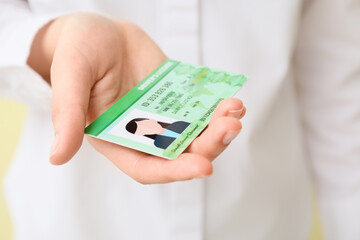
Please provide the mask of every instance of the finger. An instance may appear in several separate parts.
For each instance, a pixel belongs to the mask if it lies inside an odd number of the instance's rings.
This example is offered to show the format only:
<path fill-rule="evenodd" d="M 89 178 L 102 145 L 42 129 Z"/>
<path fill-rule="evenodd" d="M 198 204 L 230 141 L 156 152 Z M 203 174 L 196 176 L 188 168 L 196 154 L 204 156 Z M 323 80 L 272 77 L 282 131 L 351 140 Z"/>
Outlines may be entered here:
<path fill-rule="evenodd" d="M 165 183 L 177 181 L 181 181 L 208 176 L 212 174 L 212 165 L 210 160 L 200 155 L 191 153 L 183 153 L 177 159 L 170 160 L 151 155 L 107 142 L 91 137 L 87 137 L 87 140 L 99 151 L 109 159 L 123 172 L 135 180 L 143 184 Z"/>
<path fill-rule="evenodd" d="M 238 134 L 240 131 L 242 126 L 239 120 L 235 118 L 231 117 L 220 117 L 215 119 L 211 125 L 209 125 L 207 129 L 197 138 L 193 142 L 189 147 L 187 151 L 191 153 L 195 153 L 203 156 L 211 160 L 215 159 L 230 143 Z"/>
<path fill-rule="evenodd" d="M 243 108 L 238 110 L 229 110 L 227 114 L 228 117 L 231 117 L 239 119 L 243 118 L 244 114 L 245 116 L 246 111 L 246 107 L 244 105 Z"/>
<path fill-rule="evenodd" d="M 141 160 L 137 162 L 137 167 L 134 172 L 129 176 L 136 176 L 136 180 L 142 183 L 167 183 L 177 181 L 181 181 L 188 180 L 196 178 L 203 178 L 212 174 L 213 168 L 210 160 L 198 154 L 190 153 L 184 153 L 175 159 L 171 160 L 163 159 L 155 156 L 147 155 L 147 158 Z"/>
<path fill-rule="evenodd" d="M 209 123 L 210 126 L 216 119 L 217 119 L 224 116 L 234 117 L 239 119 L 244 115 L 246 110 L 241 100 L 240 100 L 236 98 L 230 98 L 221 101 L 215 110 L 213 115 Z"/>
<path fill-rule="evenodd" d="M 75 51 L 71 51 L 63 48 L 64 49 L 56 49 L 51 69 L 51 82 L 53 95 L 52 98 L 52 112 L 55 135 L 50 155 L 50 162 L 56 165 L 63 164 L 70 160 L 80 147 L 82 143 L 86 115 L 91 87 L 91 69 L 88 63 L 81 54 Z"/>

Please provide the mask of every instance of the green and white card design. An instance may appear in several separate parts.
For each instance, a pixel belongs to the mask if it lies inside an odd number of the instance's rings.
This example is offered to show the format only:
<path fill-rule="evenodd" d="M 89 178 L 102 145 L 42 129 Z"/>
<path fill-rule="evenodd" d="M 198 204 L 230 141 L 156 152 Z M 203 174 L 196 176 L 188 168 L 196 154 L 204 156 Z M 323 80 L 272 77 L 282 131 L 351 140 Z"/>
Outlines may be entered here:
<path fill-rule="evenodd" d="M 168 159 L 175 158 L 184 151 L 187 147 L 206 126 L 210 119 L 214 110 L 221 100 L 232 97 L 247 80 L 246 76 L 172 60 L 167 60 L 142 81 L 119 100 L 85 129 L 85 133 L 97 138 Z"/>

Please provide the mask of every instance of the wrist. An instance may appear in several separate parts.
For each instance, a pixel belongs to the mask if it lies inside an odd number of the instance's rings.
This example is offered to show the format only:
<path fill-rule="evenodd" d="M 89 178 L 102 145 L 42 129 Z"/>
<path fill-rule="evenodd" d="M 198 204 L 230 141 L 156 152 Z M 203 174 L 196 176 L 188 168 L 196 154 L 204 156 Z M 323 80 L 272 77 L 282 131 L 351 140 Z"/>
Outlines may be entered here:
<path fill-rule="evenodd" d="M 113 30 L 118 23 L 112 19 L 103 17 L 103 16 L 91 13 L 73 13 L 71 14 L 62 16 L 51 21 L 45 25 L 38 31 L 33 40 L 28 59 L 27 64 L 37 72 L 50 84 L 50 71 L 55 51 L 60 38 L 64 35 L 68 38 L 75 37 L 80 33 L 74 34 L 74 30 L 77 26 L 85 39 L 88 34 L 93 35 L 92 41 L 95 42 L 96 37 L 94 34 L 100 30 L 106 32 L 104 26 L 112 28 L 111 30 L 107 29 L 107 33 L 115 34 Z M 77 45 L 75 41 L 73 45 Z M 76 40 L 82 39 L 80 38 Z"/>
<path fill-rule="evenodd" d="M 59 37 L 63 23 L 63 17 L 60 17 L 51 21 L 42 27 L 37 33 L 34 37 L 27 62 L 28 65 L 39 74 L 50 84 L 50 70 L 53 57 L 57 41 Z"/>

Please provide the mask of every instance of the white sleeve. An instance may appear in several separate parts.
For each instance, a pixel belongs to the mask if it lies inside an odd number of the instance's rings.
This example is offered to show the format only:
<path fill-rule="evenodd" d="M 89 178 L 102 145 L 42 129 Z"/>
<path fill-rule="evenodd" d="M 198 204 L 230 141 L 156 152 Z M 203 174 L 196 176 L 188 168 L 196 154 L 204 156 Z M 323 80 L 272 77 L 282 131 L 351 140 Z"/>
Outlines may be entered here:
<path fill-rule="evenodd" d="M 60 13 L 54 13 L 46 15 L 40 15 L 32 13 L 26 1 L 14 0 L 1 0 L 0 3 L 0 96 L 9 98 L 26 104 L 31 107 L 48 107 L 50 102 L 51 93 L 51 89 L 43 79 L 26 64 L 33 38 L 39 29 L 51 20 L 60 15 Z"/>
<path fill-rule="evenodd" d="M 360 109 L 360 27 L 359 0 L 339 0 L 333 1 L 319 0 L 317 1 L 309 1 L 305 8 L 301 29 L 299 33 L 298 44 L 295 61 L 300 108 L 304 125 L 304 136 L 306 141 L 309 161 L 315 182 L 315 186 L 317 190 L 323 228 L 325 239 L 332 240 L 344 239 L 349 240 L 360 240 Z"/>

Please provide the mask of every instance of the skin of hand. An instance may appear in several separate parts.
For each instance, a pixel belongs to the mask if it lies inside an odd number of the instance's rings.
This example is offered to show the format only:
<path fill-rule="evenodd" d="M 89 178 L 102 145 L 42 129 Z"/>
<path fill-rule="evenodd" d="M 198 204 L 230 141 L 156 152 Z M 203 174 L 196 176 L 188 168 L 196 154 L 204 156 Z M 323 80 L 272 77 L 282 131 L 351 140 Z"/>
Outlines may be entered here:
<path fill-rule="evenodd" d="M 34 38 L 27 64 L 36 71 L 51 85 L 53 93 L 52 102 L 52 115 L 55 131 L 55 135 L 50 155 L 50 162 L 55 165 L 63 164 L 70 160 L 81 146 L 84 135 L 84 128 L 99 116 L 121 97 L 162 63 L 167 58 L 161 50 L 146 33 L 137 26 L 129 22 L 109 18 L 99 15 L 87 13 L 75 13 L 57 18 L 42 28 Z M 205 177 L 211 175 L 213 170 L 212 162 L 228 145 L 236 136 L 242 128 L 239 120 L 247 111 L 240 100 L 232 98 L 224 100 L 218 106 L 208 126 L 199 137 L 195 139 L 185 152 L 173 160 L 168 160 L 87 136 L 87 139 L 93 147 L 104 155 L 110 160 L 122 171 L 137 181 L 143 184 L 164 183 Z"/>

